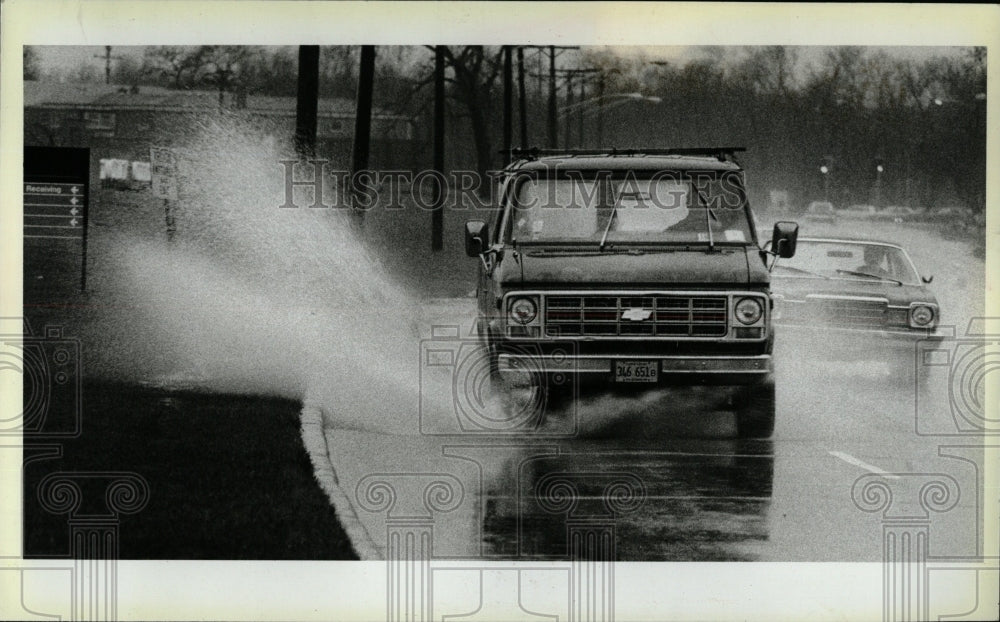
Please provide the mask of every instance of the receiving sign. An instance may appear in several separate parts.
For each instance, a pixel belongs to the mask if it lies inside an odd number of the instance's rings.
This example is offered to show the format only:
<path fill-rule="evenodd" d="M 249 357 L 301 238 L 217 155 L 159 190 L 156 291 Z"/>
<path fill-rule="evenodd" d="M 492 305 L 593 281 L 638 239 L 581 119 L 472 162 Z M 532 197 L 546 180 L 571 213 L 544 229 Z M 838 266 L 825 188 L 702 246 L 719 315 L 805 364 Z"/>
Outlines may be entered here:
<path fill-rule="evenodd" d="M 84 148 L 24 147 L 23 205 L 23 223 L 25 286 L 26 290 L 37 285 L 52 286 L 70 279 L 75 280 L 76 261 L 79 260 L 80 290 L 86 290 L 86 275 L 90 165 L 90 151 Z"/>
<path fill-rule="evenodd" d="M 24 238 L 81 239 L 84 235 L 86 224 L 87 187 L 85 183 L 75 183 L 39 182 L 24 182 Z"/>

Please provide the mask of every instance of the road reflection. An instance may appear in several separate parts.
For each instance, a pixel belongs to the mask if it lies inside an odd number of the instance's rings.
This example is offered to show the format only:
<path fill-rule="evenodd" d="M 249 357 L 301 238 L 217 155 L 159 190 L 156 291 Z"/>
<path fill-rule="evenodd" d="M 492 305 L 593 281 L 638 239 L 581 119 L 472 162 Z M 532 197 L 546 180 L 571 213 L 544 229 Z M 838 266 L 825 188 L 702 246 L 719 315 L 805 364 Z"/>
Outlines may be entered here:
<path fill-rule="evenodd" d="M 619 439 L 614 441 L 586 440 L 542 448 L 524 447 L 513 453 L 484 485 L 483 538 L 487 557 L 532 560 L 587 558 L 639 561 L 692 560 L 751 560 L 755 558 L 743 544 L 768 540 L 768 512 L 772 496 L 774 465 L 773 449 L 771 441 L 653 439 L 654 445 Z"/>

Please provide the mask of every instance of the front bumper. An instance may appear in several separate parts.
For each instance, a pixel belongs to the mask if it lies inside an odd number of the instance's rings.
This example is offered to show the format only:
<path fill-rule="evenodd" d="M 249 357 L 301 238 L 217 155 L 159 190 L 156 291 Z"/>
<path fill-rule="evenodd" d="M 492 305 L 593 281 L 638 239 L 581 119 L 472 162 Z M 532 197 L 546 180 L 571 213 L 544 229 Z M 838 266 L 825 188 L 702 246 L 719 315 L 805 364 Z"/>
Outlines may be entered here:
<path fill-rule="evenodd" d="M 948 335 L 937 329 L 855 329 L 817 325 L 781 324 L 775 326 L 775 351 L 779 357 L 787 356 L 790 352 L 805 353 L 816 360 L 847 361 L 870 360 L 894 363 L 903 362 L 907 364 L 912 361 L 918 350 L 936 350 Z"/>
<path fill-rule="evenodd" d="M 623 354 L 619 356 L 593 355 L 530 355 L 501 353 L 498 357 L 498 372 L 513 377 L 527 374 L 559 374 L 599 381 L 613 382 L 614 361 L 657 361 L 660 382 L 671 384 L 750 384 L 762 381 L 772 372 L 772 358 L 770 354 L 739 356 L 687 356 L 633 355 Z M 641 384 L 627 383 L 641 388 Z"/>
<path fill-rule="evenodd" d="M 821 323 L 813 324 L 785 323 L 775 322 L 775 332 L 777 336 L 807 337 L 814 337 L 818 335 L 825 335 L 833 338 L 860 343 L 875 340 L 879 342 L 892 342 L 910 348 L 918 342 L 939 342 L 947 336 L 937 328 L 929 329 L 886 328 L 885 329 L 851 328 L 827 326 Z"/>

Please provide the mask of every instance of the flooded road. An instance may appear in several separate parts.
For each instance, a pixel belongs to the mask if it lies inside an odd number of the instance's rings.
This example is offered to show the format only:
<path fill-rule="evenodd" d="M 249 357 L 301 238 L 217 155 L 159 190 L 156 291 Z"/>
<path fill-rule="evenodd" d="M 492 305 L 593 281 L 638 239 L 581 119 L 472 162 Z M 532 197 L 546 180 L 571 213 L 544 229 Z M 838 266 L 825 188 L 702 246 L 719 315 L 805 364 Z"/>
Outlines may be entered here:
<path fill-rule="evenodd" d="M 893 376 L 893 367 L 877 361 L 808 362 L 810 342 L 778 343 L 778 409 L 775 435 L 769 440 L 736 440 L 734 414 L 707 389 L 655 390 L 637 396 L 589 394 L 550 414 L 551 421 L 535 434 L 489 434 L 440 421 L 429 426 L 426 413 L 398 413 L 406 421 L 421 417 L 420 433 L 391 435 L 326 426 L 325 434 L 333 466 L 375 548 L 384 556 L 395 532 L 419 525 L 430 534 L 434 559 L 553 560 L 588 558 L 628 561 L 881 561 L 885 525 L 901 516 L 919 520 L 929 530 L 930 555 L 956 557 L 974 556 L 980 544 L 978 469 L 982 452 L 926 431 L 943 422 L 920 419 L 916 387 Z M 429 307 L 428 323 L 453 322 L 467 329 L 473 316 L 473 300 L 450 300 Z M 946 397 L 948 377 L 930 375 L 928 393 Z M 460 410 L 450 413 L 461 423 Z"/>

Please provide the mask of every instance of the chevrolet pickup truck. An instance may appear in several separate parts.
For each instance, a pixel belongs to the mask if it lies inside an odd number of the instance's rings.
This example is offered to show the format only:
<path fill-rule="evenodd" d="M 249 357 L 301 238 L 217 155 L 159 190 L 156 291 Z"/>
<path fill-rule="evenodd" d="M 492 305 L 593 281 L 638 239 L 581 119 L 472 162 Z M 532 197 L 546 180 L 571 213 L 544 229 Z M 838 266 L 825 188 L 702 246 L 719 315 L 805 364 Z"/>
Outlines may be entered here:
<path fill-rule="evenodd" d="M 771 437 L 775 420 L 775 390 L 772 359 L 773 334 L 769 268 L 775 258 L 794 256 L 798 230 L 796 223 L 776 222 L 768 251 L 759 241 L 745 191 L 744 172 L 733 156 L 743 148 L 710 148 L 551 153 L 539 150 L 519 151 L 500 177 L 499 206 L 490 221 L 476 220 L 465 224 L 466 255 L 480 259 L 477 290 L 479 339 L 488 354 L 491 374 L 499 387 L 527 384 L 540 404 L 554 391 L 553 378 L 572 378 L 578 387 L 600 386 L 635 392 L 661 385 L 711 385 L 729 393 L 739 438 Z"/>

